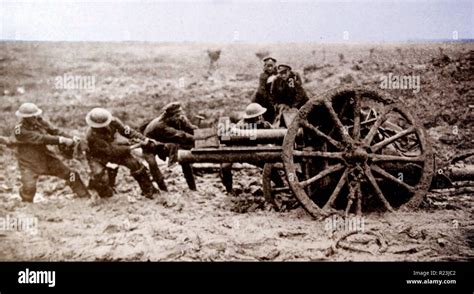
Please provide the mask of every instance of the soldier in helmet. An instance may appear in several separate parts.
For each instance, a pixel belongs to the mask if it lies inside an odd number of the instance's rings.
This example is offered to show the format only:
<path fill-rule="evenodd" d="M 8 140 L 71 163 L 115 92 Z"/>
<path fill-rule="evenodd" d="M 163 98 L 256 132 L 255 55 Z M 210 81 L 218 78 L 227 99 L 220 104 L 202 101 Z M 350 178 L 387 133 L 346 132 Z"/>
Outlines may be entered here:
<path fill-rule="evenodd" d="M 36 185 L 39 175 L 46 175 L 55 176 L 64 179 L 78 197 L 91 197 L 78 173 L 72 170 L 64 164 L 54 152 L 47 147 L 49 145 L 62 145 L 71 146 L 80 139 L 76 137 L 72 137 L 53 126 L 41 117 L 42 110 L 32 103 L 22 103 L 15 115 L 22 120 L 14 128 L 15 145 L 17 148 L 16 156 L 18 161 L 22 185 L 20 191 L 20 195 L 23 201 L 28 202 L 32 202 L 36 193 Z"/>
<path fill-rule="evenodd" d="M 292 108 L 300 109 L 309 99 L 305 91 L 302 86 L 302 82 L 300 77 L 297 73 L 293 72 L 291 66 L 284 64 L 280 64 L 277 68 L 278 74 L 277 78 L 272 82 L 271 90 L 274 100 L 276 112 L 274 125 L 278 126 L 281 115 L 285 110 Z"/>
<path fill-rule="evenodd" d="M 196 125 L 192 124 L 186 116 L 179 102 L 171 102 L 165 106 L 160 116 L 149 122 L 146 126 L 142 127 L 144 135 L 155 140 L 166 144 L 169 152 L 169 162 L 170 166 L 177 162 L 177 157 L 178 147 L 184 149 L 191 149 L 194 145 L 194 130 L 198 128 Z M 182 164 L 183 173 L 190 189 L 192 190 L 196 190 L 196 186 L 194 180 L 192 168 L 190 164 Z M 152 165 L 157 163 L 148 156 L 147 162 Z M 160 177 L 157 174 L 156 177 Z"/>
<path fill-rule="evenodd" d="M 198 128 L 197 126 L 192 124 L 186 116 L 179 102 L 171 102 L 165 106 L 160 116 L 148 123 L 144 129 L 144 135 L 164 143 L 171 143 L 180 145 L 182 147 L 193 147 L 194 141 L 193 131 Z"/>
<path fill-rule="evenodd" d="M 91 176 L 89 187 L 96 190 L 101 197 L 111 197 L 113 194 L 113 189 L 118 168 L 110 167 L 110 163 L 125 166 L 130 169 L 131 174 L 139 184 L 143 194 L 146 198 L 153 199 L 155 195 L 158 191 L 154 188 L 145 167 L 131 153 L 130 145 L 126 141 L 125 144 L 119 142 L 118 135 L 139 141 L 146 147 L 153 147 L 154 142 L 128 126 L 124 125 L 119 119 L 115 117 L 107 110 L 103 108 L 94 108 L 86 115 L 86 121 L 89 126 L 86 137 L 88 146 L 87 157 L 90 166 Z"/>
<path fill-rule="evenodd" d="M 267 110 L 258 103 L 250 103 L 246 108 L 244 116 L 234 127 L 247 130 L 256 129 L 271 129 L 272 125 L 267 121 L 265 120 L 263 116 Z M 232 163 L 223 163 L 221 166 L 221 178 L 227 192 L 231 193 L 233 188 L 232 169 Z"/>
<path fill-rule="evenodd" d="M 273 81 L 277 74 L 276 64 L 277 60 L 272 57 L 267 57 L 263 59 L 263 71 L 260 75 L 259 80 L 259 85 L 254 97 L 253 96 L 252 102 L 259 104 L 267 109 L 263 116 L 266 121 L 271 122 L 274 120 L 275 112 L 271 91 L 271 85 Z"/>
<path fill-rule="evenodd" d="M 248 126 L 252 126 L 252 128 L 261 129 L 271 129 L 272 125 L 263 118 L 268 109 L 264 107 L 257 103 L 250 103 L 246 108 L 244 116 L 237 124 L 236 127 L 240 128 L 244 128 L 248 129 Z"/>

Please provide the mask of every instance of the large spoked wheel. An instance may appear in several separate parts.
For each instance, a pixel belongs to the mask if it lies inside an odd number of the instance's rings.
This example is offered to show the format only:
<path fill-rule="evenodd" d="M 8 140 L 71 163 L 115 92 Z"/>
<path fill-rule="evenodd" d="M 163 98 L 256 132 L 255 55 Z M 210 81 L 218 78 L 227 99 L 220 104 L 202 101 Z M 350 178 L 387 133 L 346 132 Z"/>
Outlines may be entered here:
<path fill-rule="evenodd" d="M 423 130 L 412 114 L 401 105 L 375 91 L 360 88 L 350 89 L 345 88 L 328 91 L 316 99 L 308 102 L 300 109 L 298 115 L 290 126 L 283 142 L 283 161 L 289 185 L 295 195 L 308 212 L 315 217 L 328 215 L 335 209 L 344 210 L 346 214 L 353 212 L 359 214 L 366 210 L 386 210 L 391 211 L 403 208 L 413 208 L 419 205 L 427 191 L 431 182 L 433 171 L 433 158 L 430 146 Z M 298 175 L 298 166 L 305 166 L 305 173 L 303 177 Z M 303 140 L 297 140 L 297 134 L 303 132 Z"/>

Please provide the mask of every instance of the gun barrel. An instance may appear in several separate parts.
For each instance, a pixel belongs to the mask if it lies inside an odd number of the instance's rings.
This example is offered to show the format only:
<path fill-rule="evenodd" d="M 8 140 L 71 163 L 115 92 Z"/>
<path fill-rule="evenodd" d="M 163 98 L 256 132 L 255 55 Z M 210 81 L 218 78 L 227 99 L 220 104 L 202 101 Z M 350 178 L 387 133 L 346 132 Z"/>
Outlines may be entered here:
<path fill-rule="evenodd" d="M 200 162 L 215 163 L 252 163 L 265 162 L 265 163 L 272 162 L 281 162 L 281 156 L 282 152 L 281 147 L 223 147 L 218 149 L 210 148 L 187 150 L 178 150 L 178 163 L 196 163 Z"/>
<path fill-rule="evenodd" d="M 244 144 L 248 145 L 265 144 L 281 144 L 287 132 L 287 129 L 254 129 L 256 130 L 248 129 L 239 129 L 235 129 L 224 133 L 219 135 L 219 139 L 221 143 L 229 145 L 237 145 Z"/>

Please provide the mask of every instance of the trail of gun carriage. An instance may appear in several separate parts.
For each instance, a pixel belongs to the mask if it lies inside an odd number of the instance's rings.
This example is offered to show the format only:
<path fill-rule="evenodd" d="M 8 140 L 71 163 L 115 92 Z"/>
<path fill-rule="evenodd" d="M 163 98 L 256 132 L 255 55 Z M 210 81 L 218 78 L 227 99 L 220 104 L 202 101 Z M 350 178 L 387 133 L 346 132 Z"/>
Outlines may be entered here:
<path fill-rule="evenodd" d="M 72 260 L 205 261 L 228 260 L 298 261 L 397 260 L 429 261 L 468 260 L 474 256 L 473 197 L 474 193 L 473 76 L 474 47 L 472 43 L 450 43 L 371 45 L 271 44 L 232 44 L 219 46 L 206 44 L 112 43 L 68 43 L 2 42 L 0 57 L 3 124 L 0 128 L 0 227 L 0 260 Z"/>

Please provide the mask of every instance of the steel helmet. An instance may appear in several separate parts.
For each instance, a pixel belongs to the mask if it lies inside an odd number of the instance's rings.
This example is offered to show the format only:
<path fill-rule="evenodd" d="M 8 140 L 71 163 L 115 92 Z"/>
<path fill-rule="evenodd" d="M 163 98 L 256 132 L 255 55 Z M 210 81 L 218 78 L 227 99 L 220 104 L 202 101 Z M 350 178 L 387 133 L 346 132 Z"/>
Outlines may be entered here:
<path fill-rule="evenodd" d="M 268 110 L 260 105 L 261 104 L 255 103 L 250 103 L 246 108 L 245 112 L 244 119 L 254 118 L 259 116 L 263 114 Z"/>
<path fill-rule="evenodd" d="M 107 110 L 103 108 L 93 108 L 86 116 L 86 121 L 89 126 L 93 128 L 102 128 L 108 126 L 112 120 L 112 114 Z"/>
<path fill-rule="evenodd" d="M 33 117 L 41 115 L 42 111 L 38 106 L 33 103 L 26 102 L 28 103 L 23 103 L 16 112 L 16 116 L 22 118 Z"/>

